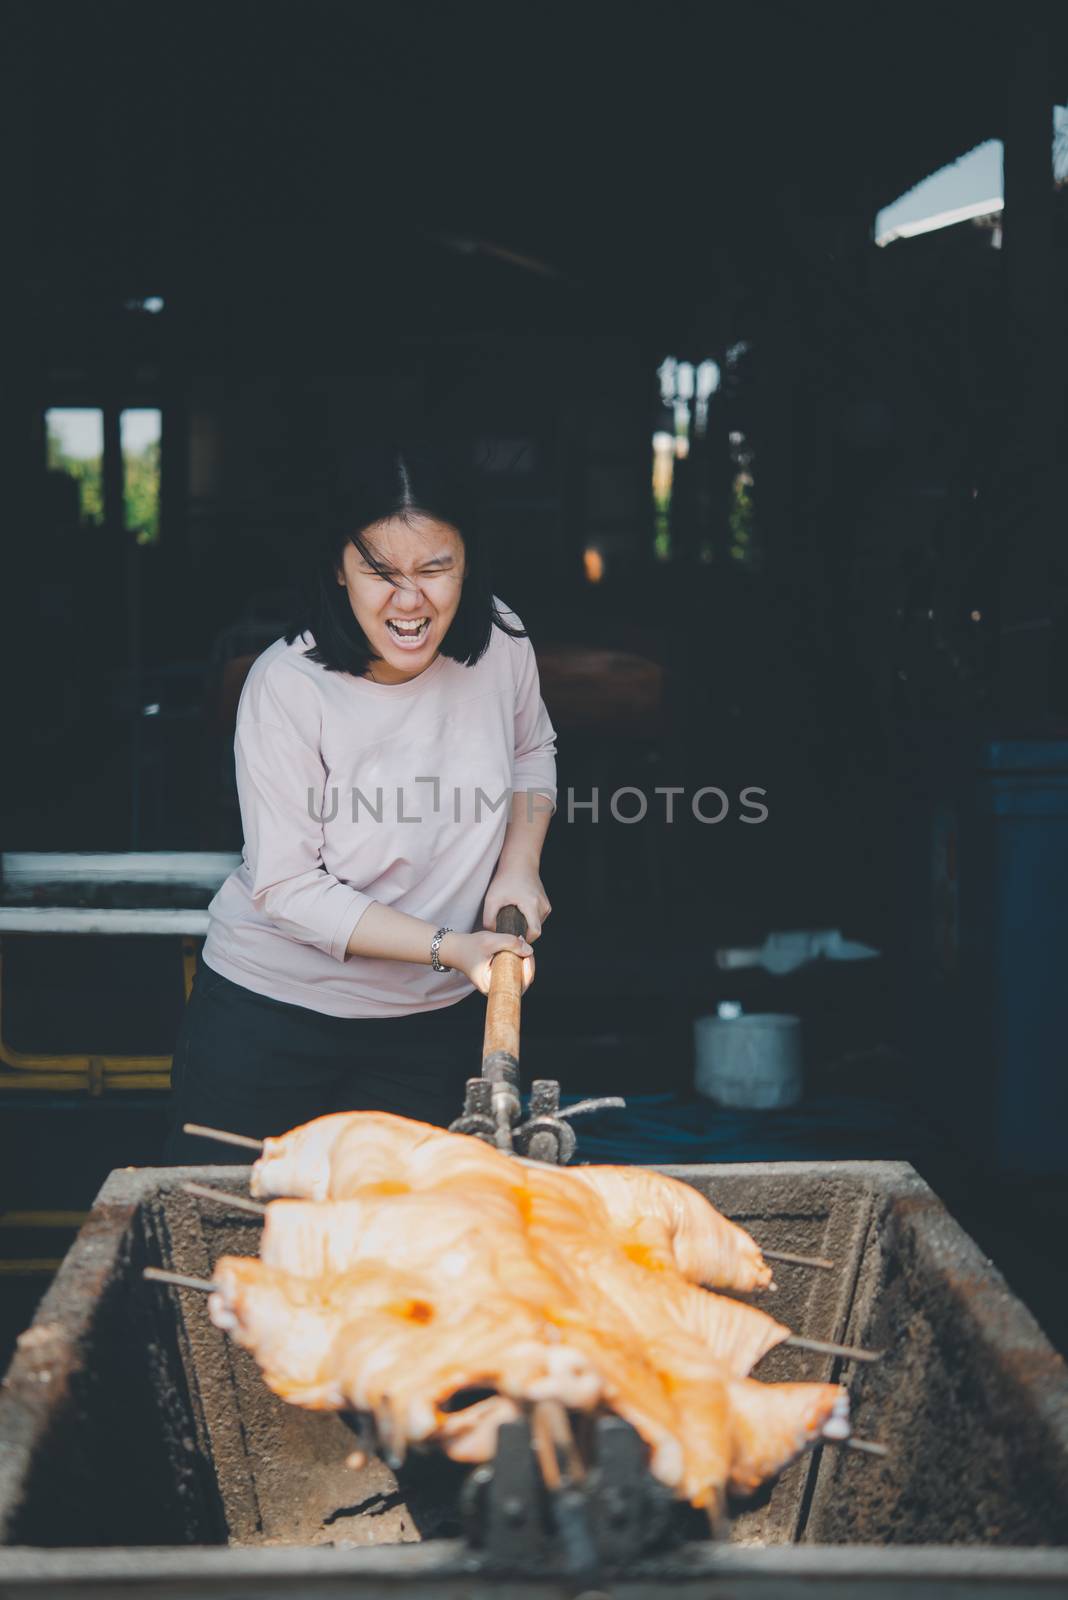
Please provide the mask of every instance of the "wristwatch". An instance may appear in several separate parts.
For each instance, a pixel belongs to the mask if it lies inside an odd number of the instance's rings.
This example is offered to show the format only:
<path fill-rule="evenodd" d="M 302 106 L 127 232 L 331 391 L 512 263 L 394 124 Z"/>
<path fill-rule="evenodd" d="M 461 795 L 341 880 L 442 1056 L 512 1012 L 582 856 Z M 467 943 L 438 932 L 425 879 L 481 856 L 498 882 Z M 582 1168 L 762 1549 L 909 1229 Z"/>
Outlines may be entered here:
<path fill-rule="evenodd" d="M 430 948 L 432 969 L 436 972 L 443 973 L 454 970 L 440 962 L 438 953 L 443 939 L 446 934 L 454 930 L 446 925 L 437 930 L 432 939 Z"/>

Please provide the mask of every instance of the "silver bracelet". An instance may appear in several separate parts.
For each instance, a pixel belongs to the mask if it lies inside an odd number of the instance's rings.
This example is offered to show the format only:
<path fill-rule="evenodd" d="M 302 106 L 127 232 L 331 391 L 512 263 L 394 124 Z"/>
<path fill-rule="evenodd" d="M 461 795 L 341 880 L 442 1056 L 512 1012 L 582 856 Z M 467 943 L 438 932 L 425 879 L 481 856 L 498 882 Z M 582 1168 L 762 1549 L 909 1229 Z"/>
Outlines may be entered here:
<path fill-rule="evenodd" d="M 436 972 L 443 973 L 454 970 L 440 962 L 438 953 L 443 939 L 446 934 L 454 930 L 446 925 L 437 930 L 432 939 L 430 948 L 432 969 Z"/>

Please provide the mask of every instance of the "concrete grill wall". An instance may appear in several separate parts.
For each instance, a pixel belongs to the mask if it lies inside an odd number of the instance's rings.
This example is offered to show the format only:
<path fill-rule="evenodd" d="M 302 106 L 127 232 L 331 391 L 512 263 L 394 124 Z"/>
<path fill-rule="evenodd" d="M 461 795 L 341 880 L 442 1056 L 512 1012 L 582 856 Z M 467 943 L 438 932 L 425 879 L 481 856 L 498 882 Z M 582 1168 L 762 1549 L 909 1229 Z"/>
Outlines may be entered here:
<path fill-rule="evenodd" d="M 193 1169 L 115 1172 L 18 1351 L 0 1397 L 0 1524 L 4 1544 L 24 1548 L 0 1553 L 0 1581 L 31 1569 L 42 1579 L 67 1550 L 66 1582 L 81 1574 L 73 1547 L 228 1546 L 237 1582 L 240 1549 L 325 1546 L 396 1558 L 396 1574 L 439 1579 L 467 1556 L 455 1537 L 457 1470 L 433 1459 L 398 1479 L 379 1461 L 355 1473 L 342 1465 L 352 1441 L 340 1420 L 285 1405 L 267 1390 L 252 1359 L 209 1325 L 204 1296 L 143 1284 L 140 1269 L 151 1261 L 205 1277 L 220 1254 L 256 1252 L 256 1220 L 194 1201 L 178 1188 Z M 1068 1545 L 1068 1372 L 1033 1320 L 910 1167 L 884 1163 L 785 1163 L 667 1169 L 697 1186 L 770 1248 L 829 1254 L 837 1264 L 832 1274 L 778 1266 L 779 1293 L 762 1300 L 776 1316 L 812 1336 L 886 1347 L 891 1353 L 879 1367 L 845 1367 L 858 1432 L 891 1446 L 886 1462 L 828 1448 L 804 1457 L 751 1502 L 734 1507 L 731 1552 L 692 1551 L 690 1562 L 741 1561 L 765 1545 L 758 1568 L 780 1547 L 863 1546 L 873 1558 L 892 1545 L 971 1546 L 954 1569 L 947 1549 L 934 1565 L 955 1582 L 993 1559 L 1025 1576 L 1027 1547 Z M 838 1378 L 841 1364 L 819 1356 L 779 1350 L 766 1357 L 757 1375 L 768 1380 Z M 246 1185 L 242 1168 L 196 1169 L 196 1178 L 236 1193 Z M 144 1575 L 173 1572 L 178 1553 L 143 1548 Z M 1068 1553 L 1051 1552 L 1038 1564 L 1058 1563 L 1059 1581 L 1068 1583 Z M 208 1557 L 204 1549 L 186 1552 L 190 1576 Z M 932 1553 L 915 1550 L 915 1576 Z"/>

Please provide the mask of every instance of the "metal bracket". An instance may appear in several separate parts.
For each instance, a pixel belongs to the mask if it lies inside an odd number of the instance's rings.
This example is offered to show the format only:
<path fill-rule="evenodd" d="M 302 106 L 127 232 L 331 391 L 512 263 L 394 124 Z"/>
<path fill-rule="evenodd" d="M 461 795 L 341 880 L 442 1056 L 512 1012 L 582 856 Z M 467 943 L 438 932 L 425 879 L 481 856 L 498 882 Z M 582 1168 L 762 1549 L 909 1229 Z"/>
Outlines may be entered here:
<path fill-rule="evenodd" d="M 529 1570 L 543 1566 L 590 1578 L 602 1569 L 621 1567 L 671 1536 L 675 1498 L 646 1469 L 647 1448 L 631 1426 L 615 1415 L 604 1415 L 593 1422 L 591 1464 L 581 1483 L 564 1482 L 558 1490 L 547 1490 L 538 1468 L 526 1419 L 500 1426 L 495 1460 L 474 1470 L 465 1481 L 460 1498 L 464 1524 L 469 1541 L 492 1566 Z"/>
<path fill-rule="evenodd" d="M 605 1096 L 588 1099 L 560 1110 L 560 1083 L 555 1080 L 535 1080 L 532 1084 L 527 1119 L 511 1128 L 510 1143 L 515 1152 L 528 1158 L 559 1166 L 567 1165 L 574 1154 L 577 1140 L 569 1119 L 601 1109 L 625 1107 L 626 1101 L 620 1096 Z M 472 1135 L 500 1148 L 501 1130 L 494 1090 L 502 1081 L 501 1072 L 467 1080 L 463 1114 L 450 1125 L 449 1131 Z M 509 1109 L 514 1120 L 518 1113 L 519 1102 L 517 1092 Z"/>

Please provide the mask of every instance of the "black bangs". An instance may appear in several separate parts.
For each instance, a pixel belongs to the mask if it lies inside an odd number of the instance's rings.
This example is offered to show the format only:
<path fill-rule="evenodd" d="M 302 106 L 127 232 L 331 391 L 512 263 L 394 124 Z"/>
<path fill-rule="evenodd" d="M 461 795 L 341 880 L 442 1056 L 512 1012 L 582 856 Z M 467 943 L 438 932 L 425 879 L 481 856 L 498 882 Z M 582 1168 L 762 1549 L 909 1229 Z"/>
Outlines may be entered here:
<path fill-rule="evenodd" d="M 361 449 L 346 462 L 326 502 L 305 604 L 285 633 L 287 644 L 308 633 L 315 642 L 304 654 L 329 670 L 363 676 L 376 655 L 353 613 L 347 592 L 337 579 L 347 544 L 354 544 L 370 567 L 390 582 L 390 575 L 361 536 L 373 524 L 397 518 L 408 521 L 420 514 L 456 529 L 465 549 L 465 574 L 458 610 L 440 648 L 444 656 L 472 667 L 487 650 L 494 626 L 512 637 L 526 637 L 524 630 L 504 618 L 495 603 L 485 557 L 478 497 L 469 475 L 457 467 L 457 453 L 430 444 L 391 444 Z"/>

